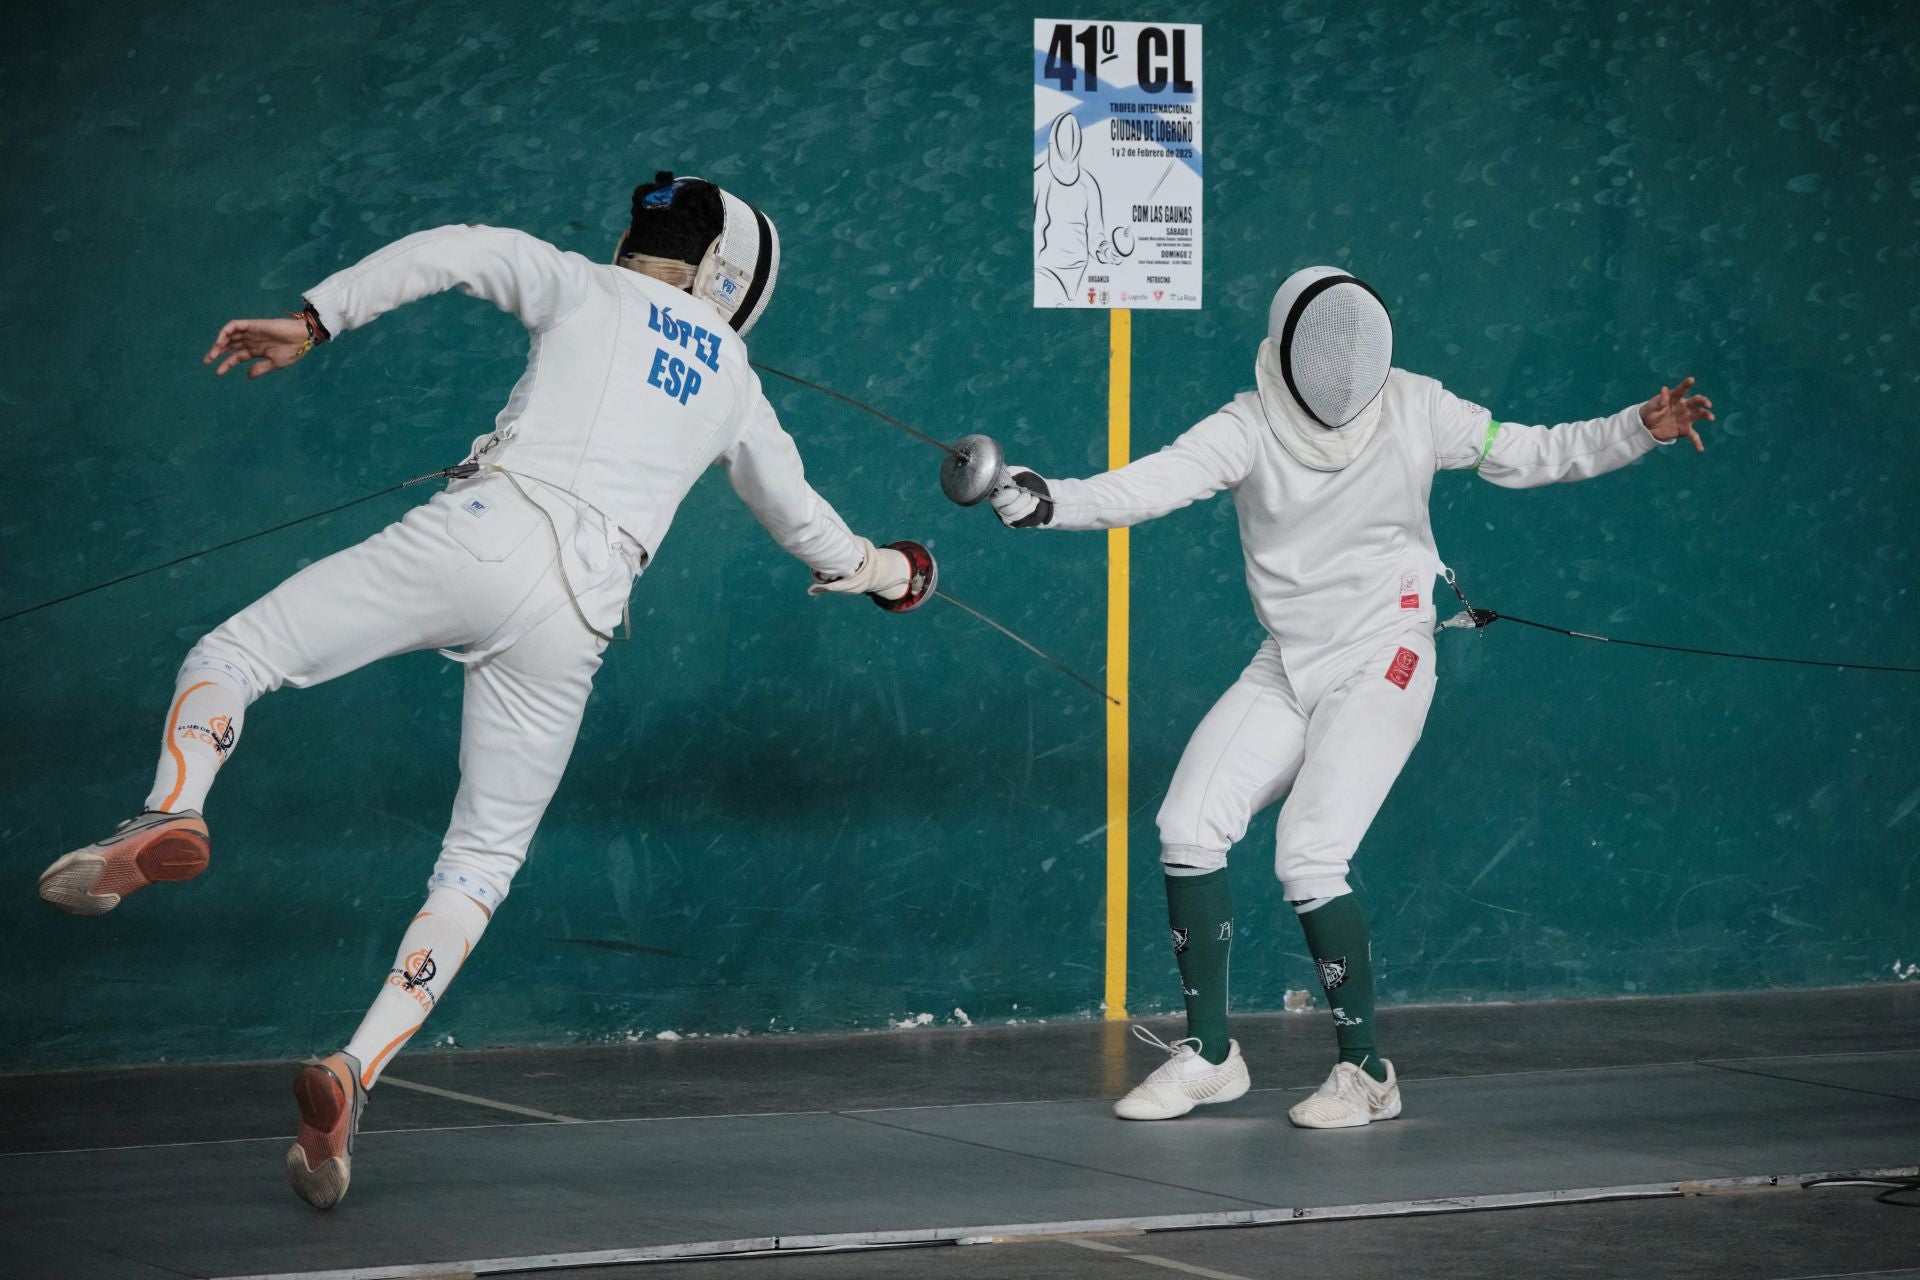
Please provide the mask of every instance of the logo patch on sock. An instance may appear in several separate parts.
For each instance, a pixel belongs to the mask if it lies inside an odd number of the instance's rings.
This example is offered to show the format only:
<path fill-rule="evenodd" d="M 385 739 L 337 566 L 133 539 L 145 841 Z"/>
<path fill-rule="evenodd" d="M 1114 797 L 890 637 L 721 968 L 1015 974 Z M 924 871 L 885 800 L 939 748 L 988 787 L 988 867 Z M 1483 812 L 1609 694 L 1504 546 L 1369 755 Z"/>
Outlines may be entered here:
<path fill-rule="evenodd" d="M 1316 961 L 1323 988 L 1330 993 L 1344 984 L 1348 976 L 1348 965 L 1346 956 L 1330 961 Z"/>
<path fill-rule="evenodd" d="M 1182 954 L 1189 948 L 1190 935 L 1188 930 L 1181 928 L 1171 928 L 1171 935 L 1175 956 Z"/>
<path fill-rule="evenodd" d="M 409 989 L 429 982 L 436 975 L 437 967 L 432 958 L 430 949 L 424 949 L 408 955 L 402 975 L 403 985 Z"/>
<path fill-rule="evenodd" d="M 1233 937 L 1233 927 L 1232 920 L 1221 922 L 1217 935 L 1216 940 L 1230 942 Z"/>
<path fill-rule="evenodd" d="M 435 1001 L 435 996 L 426 986 L 437 973 L 437 966 L 432 957 L 431 949 L 427 948 L 410 953 L 405 959 L 402 967 L 391 971 L 388 982 L 400 988 L 415 999 L 423 1009 L 430 1011 Z"/>
<path fill-rule="evenodd" d="M 232 748 L 237 736 L 230 717 L 222 715 L 211 718 L 207 725 L 189 724 L 179 725 L 177 731 L 181 737 L 197 741 L 213 749 L 221 761 Z"/>
<path fill-rule="evenodd" d="M 1419 656 L 1414 652 L 1404 647 L 1399 647 L 1385 675 L 1387 680 L 1402 689 L 1406 689 L 1417 667 Z"/>
<path fill-rule="evenodd" d="M 1332 1010 L 1334 1020 L 1337 1026 L 1346 1027 L 1355 1027 L 1364 1025 L 1364 1019 L 1347 1013 L 1344 1009 L 1335 1006 Z"/>

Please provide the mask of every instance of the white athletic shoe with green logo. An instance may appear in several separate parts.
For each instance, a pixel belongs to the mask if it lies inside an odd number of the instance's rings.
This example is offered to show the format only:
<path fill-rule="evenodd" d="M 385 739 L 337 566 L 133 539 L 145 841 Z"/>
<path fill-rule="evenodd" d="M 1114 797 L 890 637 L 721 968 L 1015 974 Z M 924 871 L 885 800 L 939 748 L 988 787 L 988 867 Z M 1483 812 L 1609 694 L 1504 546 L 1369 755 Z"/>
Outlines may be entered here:
<path fill-rule="evenodd" d="M 1388 1076 L 1384 1082 L 1375 1081 L 1360 1066 L 1344 1061 L 1337 1063 L 1332 1072 L 1316 1092 L 1289 1110 L 1289 1117 L 1295 1126 L 1320 1129 L 1361 1127 L 1375 1121 L 1396 1118 L 1401 1114 L 1402 1104 L 1392 1061 L 1381 1059 Z"/>
<path fill-rule="evenodd" d="M 1134 1026 L 1134 1036 L 1168 1053 L 1169 1059 L 1114 1105 L 1115 1116 L 1129 1120 L 1164 1120 L 1184 1115 L 1196 1106 L 1222 1103 L 1241 1098 L 1250 1088 L 1250 1077 L 1236 1040 L 1230 1041 L 1228 1058 L 1217 1066 L 1200 1055 L 1201 1042 L 1191 1037 L 1166 1044 L 1145 1027 Z"/>

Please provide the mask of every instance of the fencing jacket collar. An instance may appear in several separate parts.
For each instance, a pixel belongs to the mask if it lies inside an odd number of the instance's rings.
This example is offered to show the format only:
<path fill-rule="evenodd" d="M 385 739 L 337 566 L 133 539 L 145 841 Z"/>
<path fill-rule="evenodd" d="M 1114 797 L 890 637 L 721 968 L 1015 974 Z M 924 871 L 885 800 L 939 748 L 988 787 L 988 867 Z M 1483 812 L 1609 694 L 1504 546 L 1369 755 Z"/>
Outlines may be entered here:
<path fill-rule="evenodd" d="M 1276 341 L 1271 338 L 1262 341 L 1256 360 L 1256 378 L 1259 394 L 1270 427 L 1289 454 L 1301 464 L 1315 470 L 1331 472 L 1341 470 L 1358 458 L 1371 440 L 1380 421 L 1384 394 L 1378 395 L 1349 422 L 1340 428 L 1326 428 L 1311 418 L 1295 400 L 1287 386 Z"/>

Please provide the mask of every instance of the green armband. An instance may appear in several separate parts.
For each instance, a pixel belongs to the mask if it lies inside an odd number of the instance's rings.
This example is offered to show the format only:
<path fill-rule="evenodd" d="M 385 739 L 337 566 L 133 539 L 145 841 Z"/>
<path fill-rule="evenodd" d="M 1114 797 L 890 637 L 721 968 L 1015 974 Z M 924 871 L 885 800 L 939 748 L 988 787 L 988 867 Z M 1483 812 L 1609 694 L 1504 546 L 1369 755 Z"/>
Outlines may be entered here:
<path fill-rule="evenodd" d="M 1496 436 L 1502 425 L 1499 421 L 1490 418 L 1485 434 L 1482 447 L 1472 469 L 1477 473 L 1481 465 L 1486 459 Z"/>

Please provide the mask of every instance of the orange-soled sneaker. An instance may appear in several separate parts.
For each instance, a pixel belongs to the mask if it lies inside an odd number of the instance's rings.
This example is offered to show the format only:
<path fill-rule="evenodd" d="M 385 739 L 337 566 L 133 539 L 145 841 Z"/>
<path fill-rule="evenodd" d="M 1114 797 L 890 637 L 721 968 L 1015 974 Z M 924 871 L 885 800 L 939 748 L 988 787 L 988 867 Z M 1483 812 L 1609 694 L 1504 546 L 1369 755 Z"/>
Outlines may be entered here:
<path fill-rule="evenodd" d="M 210 860 L 210 840 L 206 824 L 198 811 L 187 810 L 176 813 L 149 811 L 120 824 L 112 835 L 57 859 L 39 878 L 39 897 L 63 912 L 84 916 L 102 915 L 117 906 L 126 896 L 153 883 L 191 880 L 206 870 Z"/>
<path fill-rule="evenodd" d="M 318 1210 L 330 1209 L 344 1197 L 350 1180 L 353 1143 L 367 1095 L 359 1080 L 361 1064 L 344 1050 L 306 1064 L 296 1076 L 292 1089 L 301 1114 L 297 1137 L 285 1156 L 289 1180 L 295 1193 Z"/>

